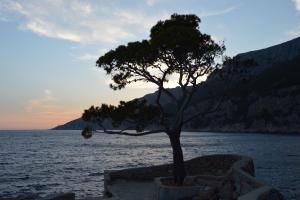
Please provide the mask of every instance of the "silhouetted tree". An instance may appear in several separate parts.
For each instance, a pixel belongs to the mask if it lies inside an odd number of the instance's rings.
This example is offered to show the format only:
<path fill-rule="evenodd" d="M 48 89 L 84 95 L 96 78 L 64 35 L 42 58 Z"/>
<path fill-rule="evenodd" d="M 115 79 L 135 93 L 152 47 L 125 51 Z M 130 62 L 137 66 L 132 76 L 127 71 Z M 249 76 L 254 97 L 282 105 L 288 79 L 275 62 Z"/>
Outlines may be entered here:
<path fill-rule="evenodd" d="M 199 117 L 199 113 L 191 116 L 185 113 L 203 77 L 207 76 L 220 66 L 216 61 L 217 59 L 221 60 L 225 47 L 224 45 L 215 43 L 209 35 L 202 33 L 199 29 L 200 19 L 195 15 L 183 15 L 173 14 L 170 19 L 163 21 L 159 21 L 156 25 L 152 27 L 149 40 L 144 40 L 140 42 L 131 42 L 126 45 L 122 45 L 100 57 L 96 63 L 98 67 L 104 69 L 107 74 L 111 76 L 113 82 L 110 86 L 113 90 L 123 89 L 126 85 L 136 82 L 143 82 L 155 84 L 158 88 L 155 105 L 149 104 L 144 100 L 135 100 L 127 102 L 122 102 L 117 106 L 103 104 L 99 107 L 92 107 L 84 111 L 83 119 L 90 122 L 96 122 L 102 127 L 102 131 L 91 130 L 88 126 L 82 131 L 82 135 L 87 138 L 91 137 L 93 132 L 100 132 L 110 134 L 118 134 L 132 136 L 140 136 L 157 133 L 166 133 L 169 138 L 173 152 L 173 166 L 174 182 L 178 185 L 182 185 L 186 174 L 180 139 L 181 132 L 183 125 L 196 117 Z M 178 78 L 177 82 L 181 92 L 181 95 L 175 95 L 166 88 L 166 84 L 170 78 L 176 74 Z M 114 126 L 118 126 L 125 122 L 132 125 L 120 131 L 111 130 L 107 130 L 103 124 L 104 119 L 111 119 Z M 172 103 L 173 109 L 167 109 L 162 105 L 161 96 L 166 95 Z M 146 130 L 147 125 L 156 124 L 157 130 Z M 130 129 L 136 129 L 136 134 L 126 130 Z"/>

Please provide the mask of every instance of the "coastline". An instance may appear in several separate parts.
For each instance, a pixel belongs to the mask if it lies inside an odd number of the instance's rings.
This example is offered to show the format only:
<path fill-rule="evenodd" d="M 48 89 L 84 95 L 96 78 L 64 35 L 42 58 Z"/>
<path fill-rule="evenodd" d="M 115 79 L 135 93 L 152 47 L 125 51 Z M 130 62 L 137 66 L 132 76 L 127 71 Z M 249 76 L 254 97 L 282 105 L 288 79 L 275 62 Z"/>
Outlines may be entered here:
<path fill-rule="evenodd" d="M 215 133 L 223 133 L 228 134 L 232 133 L 237 134 L 263 134 L 282 135 L 299 135 L 300 137 L 300 130 L 298 131 L 282 131 L 278 130 L 274 131 L 268 130 L 249 130 L 245 129 L 241 130 L 235 130 L 225 129 L 227 130 L 221 129 L 203 129 L 185 128 L 181 130 L 183 131 L 181 132 L 190 132 Z M 60 130 L 64 131 L 64 130 L 68 131 L 72 131 L 72 130 L 76 131 L 80 131 L 83 129 L 58 129 L 52 128 L 50 129 L 43 129 L 46 130 Z M 116 128 L 117 129 L 109 129 L 112 130 L 121 130 Z M 149 130 L 151 129 L 147 129 L 145 130 Z M 5 131 L 3 130 L 2 130 L 0 131 Z M 35 131 L 34 129 L 33 131 Z"/>
<path fill-rule="evenodd" d="M 276 130 L 278 131 L 262 130 L 246 130 L 248 129 L 240 130 L 236 130 L 212 129 L 198 129 L 190 128 L 186 128 L 181 131 L 183 132 L 192 132 L 211 133 L 215 133 L 234 134 L 261 134 L 280 135 L 299 135 L 300 137 L 300 130 L 298 131 L 284 131 Z M 30 132 L 49 131 L 56 131 L 54 130 L 61 131 L 80 131 L 83 129 L 64 129 L 48 128 L 50 129 L 44 128 L 46 129 L 0 129 L 1 132 L 16 132 L 14 131 L 21 132 Z M 113 130 L 120 130 L 118 129 L 110 129 Z"/>

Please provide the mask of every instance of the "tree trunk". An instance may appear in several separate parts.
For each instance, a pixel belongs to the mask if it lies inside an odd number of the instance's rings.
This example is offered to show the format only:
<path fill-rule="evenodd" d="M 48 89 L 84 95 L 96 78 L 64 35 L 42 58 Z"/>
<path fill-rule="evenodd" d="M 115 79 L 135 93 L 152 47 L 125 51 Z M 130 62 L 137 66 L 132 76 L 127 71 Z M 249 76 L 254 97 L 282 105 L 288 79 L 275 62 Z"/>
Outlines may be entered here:
<path fill-rule="evenodd" d="M 180 130 L 179 133 L 174 133 L 168 134 L 169 136 L 173 152 L 173 175 L 175 184 L 179 186 L 183 185 L 184 179 L 186 175 L 184 164 L 183 154 L 180 141 Z"/>

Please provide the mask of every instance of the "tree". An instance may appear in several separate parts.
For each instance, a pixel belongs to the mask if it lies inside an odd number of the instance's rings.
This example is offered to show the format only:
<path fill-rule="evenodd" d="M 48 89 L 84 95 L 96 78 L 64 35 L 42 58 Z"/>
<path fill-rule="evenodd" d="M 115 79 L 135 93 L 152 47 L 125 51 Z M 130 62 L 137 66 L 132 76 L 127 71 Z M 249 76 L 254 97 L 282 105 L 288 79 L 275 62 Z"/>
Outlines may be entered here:
<path fill-rule="evenodd" d="M 169 138 L 173 152 L 173 168 L 174 182 L 178 185 L 182 185 L 186 175 L 182 150 L 180 140 L 181 131 L 183 126 L 192 119 L 199 116 L 199 113 L 192 116 L 186 115 L 186 111 L 203 78 L 218 69 L 219 65 L 216 61 L 217 59 L 221 60 L 225 47 L 224 45 L 215 43 L 209 35 L 202 33 L 199 29 L 200 19 L 195 15 L 183 15 L 173 14 L 170 19 L 163 21 L 159 21 L 156 25 L 152 27 L 149 40 L 144 40 L 140 42 L 133 42 L 118 47 L 114 50 L 108 52 L 97 60 L 96 65 L 110 75 L 113 82 L 110 87 L 115 90 L 122 89 L 129 84 L 136 82 L 143 82 L 155 84 L 158 90 L 155 105 L 147 103 L 145 100 L 140 100 L 136 99 L 128 102 L 122 102 L 117 106 L 103 104 L 99 107 L 92 107 L 84 111 L 83 115 L 83 119 L 90 122 L 96 122 L 102 127 L 102 131 L 91 130 L 88 126 L 82 131 L 82 135 L 87 138 L 91 137 L 93 132 L 98 132 L 110 134 L 118 134 L 132 136 L 140 136 L 157 133 L 166 133 Z M 176 75 L 181 94 L 176 96 L 167 89 L 166 84 L 174 75 Z M 110 119 L 115 127 L 125 123 L 130 126 L 121 131 L 107 130 L 103 123 L 105 119 Z M 161 99 L 162 95 L 166 95 L 172 104 L 174 109 L 171 110 L 164 107 Z M 145 130 L 149 124 L 156 124 L 159 128 L 155 130 Z M 136 133 L 129 132 L 128 129 L 135 129 Z"/>

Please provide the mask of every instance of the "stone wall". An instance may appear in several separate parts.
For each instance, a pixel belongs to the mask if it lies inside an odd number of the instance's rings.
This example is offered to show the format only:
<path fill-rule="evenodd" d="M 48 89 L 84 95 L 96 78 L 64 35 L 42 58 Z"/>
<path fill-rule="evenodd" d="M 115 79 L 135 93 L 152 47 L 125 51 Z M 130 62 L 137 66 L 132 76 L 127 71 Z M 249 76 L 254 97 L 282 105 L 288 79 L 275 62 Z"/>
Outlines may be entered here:
<path fill-rule="evenodd" d="M 268 199 L 280 200 L 284 199 L 280 192 L 262 183 L 255 179 L 255 173 L 253 160 L 247 156 L 237 155 L 214 155 L 199 157 L 186 161 L 185 164 L 187 175 L 185 181 L 187 185 L 179 187 L 170 185 L 164 183 L 172 179 L 172 165 L 170 164 L 148 167 L 144 167 L 104 172 L 104 179 L 105 193 L 110 196 L 114 196 L 109 189 L 113 187 L 115 188 L 119 186 L 113 183 L 122 180 L 127 181 L 129 184 L 135 182 L 152 181 L 155 186 L 153 193 L 154 199 L 160 200 L 179 199 L 183 198 L 188 199 L 195 199 L 203 200 L 212 198 L 228 200 L 234 199 L 243 200 L 270 200 Z"/>

